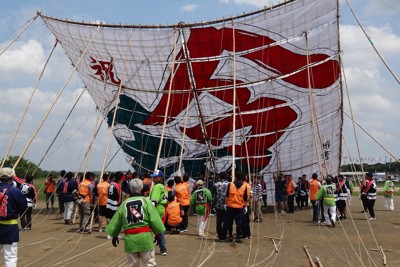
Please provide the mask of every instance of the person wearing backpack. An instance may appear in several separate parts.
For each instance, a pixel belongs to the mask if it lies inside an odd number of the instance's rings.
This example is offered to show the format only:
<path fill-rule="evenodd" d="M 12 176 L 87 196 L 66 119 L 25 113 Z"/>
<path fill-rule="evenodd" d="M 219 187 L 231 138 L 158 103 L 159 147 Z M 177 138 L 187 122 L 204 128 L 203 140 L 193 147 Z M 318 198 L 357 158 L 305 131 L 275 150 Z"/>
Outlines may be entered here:
<path fill-rule="evenodd" d="M 208 216 L 210 212 L 212 197 L 211 191 L 207 188 L 204 187 L 204 181 L 199 179 L 196 183 L 196 190 L 192 193 L 191 197 L 190 202 L 191 205 L 195 206 L 195 210 L 197 215 L 197 232 L 200 237 L 205 237 L 204 231 L 208 218 Z"/>

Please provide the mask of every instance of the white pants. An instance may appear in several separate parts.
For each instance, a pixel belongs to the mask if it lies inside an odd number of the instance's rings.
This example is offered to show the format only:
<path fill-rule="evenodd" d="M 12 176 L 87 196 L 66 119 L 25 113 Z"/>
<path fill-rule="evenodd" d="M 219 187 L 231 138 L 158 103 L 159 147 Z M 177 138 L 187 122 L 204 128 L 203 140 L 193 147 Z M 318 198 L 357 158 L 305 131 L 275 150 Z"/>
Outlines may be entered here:
<path fill-rule="evenodd" d="M 331 219 L 334 222 L 336 222 L 336 206 L 332 206 L 328 207 L 324 206 L 324 213 L 325 221 L 325 225 L 331 225 Z M 330 218 L 329 216 L 330 213 Z"/>
<path fill-rule="evenodd" d="M 385 196 L 384 205 L 385 209 L 387 209 L 391 211 L 395 210 L 394 209 L 394 205 L 393 198 L 386 198 Z"/>
<path fill-rule="evenodd" d="M 15 242 L 11 244 L 0 244 L 0 248 L 4 249 L 3 250 L 4 256 L 4 261 L 5 267 L 16 267 L 17 265 L 17 258 L 18 246 L 18 242 Z"/>
<path fill-rule="evenodd" d="M 200 236 L 204 235 L 205 226 L 206 226 L 205 216 L 203 215 L 197 215 L 197 231 L 199 235 Z"/>
<path fill-rule="evenodd" d="M 65 202 L 64 204 L 65 208 L 64 215 L 64 220 L 71 220 L 71 217 L 73 212 L 74 202 Z"/>
<path fill-rule="evenodd" d="M 351 203 L 352 196 L 349 190 L 347 193 L 347 201 L 350 205 Z"/>
<path fill-rule="evenodd" d="M 140 260 L 143 262 L 145 267 L 154 267 L 156 266 L 155 257 L 155 253 L 154 249 L 148 251 L 132 253 L 127 253 L 127 266 L 130 267 L 139 267 Z"/>

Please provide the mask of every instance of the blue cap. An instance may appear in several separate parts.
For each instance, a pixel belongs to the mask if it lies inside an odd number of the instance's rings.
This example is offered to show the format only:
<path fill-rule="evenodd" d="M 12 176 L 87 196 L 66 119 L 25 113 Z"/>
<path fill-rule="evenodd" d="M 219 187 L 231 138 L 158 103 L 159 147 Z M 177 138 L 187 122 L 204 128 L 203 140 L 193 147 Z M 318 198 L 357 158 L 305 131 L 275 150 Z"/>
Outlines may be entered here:
<path fill-rule="evenodd" d="M 163 172 L 161 170 L 157 170 L 153 172 L 150 176 L 151 177 L 163 177 Z"/>

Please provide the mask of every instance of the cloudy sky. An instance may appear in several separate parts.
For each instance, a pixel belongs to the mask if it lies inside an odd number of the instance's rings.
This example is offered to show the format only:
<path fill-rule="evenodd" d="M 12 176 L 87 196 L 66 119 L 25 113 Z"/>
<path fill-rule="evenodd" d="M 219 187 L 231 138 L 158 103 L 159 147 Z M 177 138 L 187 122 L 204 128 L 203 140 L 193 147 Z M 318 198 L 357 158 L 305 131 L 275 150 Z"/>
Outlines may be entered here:
<path fill-rule="evenodd" d="M 390 156 L 376 143 L 379 143 L 399 158 L 400 146 L 400 107 L 400 86 L 384 65 L 352 16 L 346 1 L 341 1 L 341 24 L 340 31 L 346 82 L 355 121 L 363 127 L 376 141 L 358 129 L 356 131 L 360 148 L 361 157 L 368 163 L 389 161 Z M 73 0 L 66 1 L 50 0 L 37 1 L 21 0 L 17 1 L 5 0 L 0 11 L 0 54 L 38 11 L 46 15 L 80 21 L 103 21 L 108 23 L 137 24 L 158 24 L 203 21 L 236 15 L 280 2 L 275 0 L 204 0 L 200 1 L 162 0 L 81 1 Z M 39 17 L 18 40 L 0 56 L 0 150 L 0 159 L 5 155 L 12 137 L 54 43 L 54 38 Z M 396 0 L 349 0 L 359 19 L 365 28 L 371 41 L 385 59 L 395 75 L 400 76 L 400 2 Z M 59 170 L 63 168 L 70 170 L 78 169 L 92 137 L 98 118 L 95 107 L 88 94 L 84 94 L 40 167 L 50 170 Z M 71 66 L 63 51 L 57 47 L 40 82 L 27 115 L 11 150 L 13 156 L 21 153 L 52 102 L 70 74 Z M 60 128 L 69 112 L 82 91 L 82 82 L 74 75 L 24 157 L 38 164 Z M 88 169 L 101 169 L 108 137 L 108 129 L 102 126 L 95 143 Z M 109 166 L 109 170 L 128 169 L 124 154 L 120 151 L 113 138 L 106 163 L 116 154 L 115 158 Z M 358 158 L 352 124 L 351 120 L 345 116 L 344 131 L 345 140 L 352 157 Z M 344 93 L 345 112 L 350 114 L 346 87 Z M 348 163 L 347 147 L 343 145 L 343 156 Z"/>

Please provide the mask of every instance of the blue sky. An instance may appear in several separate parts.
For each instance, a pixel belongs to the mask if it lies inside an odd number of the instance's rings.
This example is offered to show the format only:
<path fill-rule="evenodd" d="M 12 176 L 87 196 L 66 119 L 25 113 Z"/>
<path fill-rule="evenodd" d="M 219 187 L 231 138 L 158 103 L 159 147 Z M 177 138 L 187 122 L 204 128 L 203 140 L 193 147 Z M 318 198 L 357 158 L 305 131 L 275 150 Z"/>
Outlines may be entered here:
<path fill-rule="evenodd" d="M 135 24 L 173 24 L 181 21 L 188 22 L 206 21 L 241 14 L 280 1 L 242 0 L 217 0 L 189 1 L 177 0 L 161 1 L 157 0 L 85 1 L 70 0 L 66 1 L 50 0 L 46 1 L 8 0 L 3 2 L 0 11 L 0 52 L 13 39 L 26 23 L 30 19 L 39 11 L 46 15 L 80 21 L 103 21 L 108 23 Z M 397 120 L 400 116 L 398 105 L 400 98 L 400 87 L 381 62 L 353 18 L 345 1 L 341 1 L 341 42 L 343 53 L 343 60 L 351 102 L 356 121 L 360 124 L 384 146 L 399 158 L 400 146 L 400 124 Z M 4 55 L 0 56 L 0 91 L 2 95 L 0 102 L 0 115 L 4 122 L 0 127 L 0 158 L 4 155 L 16 126 L 38 77 L 44 62 L 54 42 L 54 38 L 39 17 L 31 26 Z M 351 0 L 351 4 L 370 37 L 395 73 L 400 77 L 400 2 L 396 0 Z M 56 144 L 57 149 L 44 161 L 42 167 L 46 169 L 76 168 L 80 163 L 78 159 L 91 137 L 96 119 L 94 112 L 94 105 L 86 94 L 67 124 L 61 138 Z M 45 77 L 46 82 L 40 84 L 37 95 L 32 102 L 32 107 L 12 149 L 11 154 L 19 155 L 56 93 L 65 81 L 71 66 L 61 49 L 57 49 Z M 37 163 L 81 90 L 82 84 L 75 75 L 52 114 L 26 155 L 27 158 Z M 389 156 L 369 137 L 357 130 L 362 158 L 380 158 L 381 162 Z M 103 152 L 109 130 L 103 128 L 96 142 L 97 146 L 89 166 L 93 169 L 99 169 L 103 161 Z M 357 156 L 351 121 L 345 118 L 344 129 L 345 138 L 353 157 Z M 121 152 L 112 163 L 110 169 L 127 169 L 129 165 L 124 161 L 124 157 Z M 109 160 L 118 148 L 113 139 Z M 350 112 L 345 97 L 345 111 Z M 346 146 L 343 146 L 343 156 L 347 156 Z"/>

